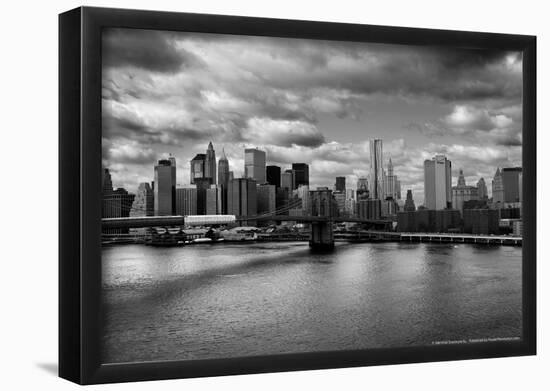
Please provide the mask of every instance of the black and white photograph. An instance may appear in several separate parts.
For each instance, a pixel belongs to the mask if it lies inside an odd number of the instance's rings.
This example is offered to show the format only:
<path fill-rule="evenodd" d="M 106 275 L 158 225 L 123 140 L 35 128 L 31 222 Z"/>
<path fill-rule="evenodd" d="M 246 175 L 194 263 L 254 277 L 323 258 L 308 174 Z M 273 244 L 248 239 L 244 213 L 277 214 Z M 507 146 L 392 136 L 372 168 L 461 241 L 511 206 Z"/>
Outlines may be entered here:
<path fill-rule="evenodd" d="M 102 287 L 103 321 L 101 353 L 103 363 L 194 360 L 309 352 L 477 343 L 521 340 L 522 326 L 522 53 L 508 51 L 196 33 L 116 28 L 102 32 Z"/>

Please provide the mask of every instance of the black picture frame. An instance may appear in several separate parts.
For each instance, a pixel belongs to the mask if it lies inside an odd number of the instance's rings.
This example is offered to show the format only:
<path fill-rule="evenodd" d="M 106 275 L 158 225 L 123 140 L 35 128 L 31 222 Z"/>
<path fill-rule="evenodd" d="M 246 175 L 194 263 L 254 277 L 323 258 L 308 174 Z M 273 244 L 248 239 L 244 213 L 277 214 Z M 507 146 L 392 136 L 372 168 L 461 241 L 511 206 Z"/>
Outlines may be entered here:
<path fill-rule="evenodd" d="M 536 37 L 531 36 L 334 23 L 181 13 L 82 7 L 59 14 L 59 376 L 77 383 L 86 384 L 211 376 L 391 364 L 532 355 L 536 354 L 536 45 Z M 523 52 L 523 196 L 524 204 L 522 285 L 523 289 L 523 337 L 521 341 L 450 345 L 295 354 L 209 360 L 106 364 L 100 363 L 101 253 L 101 30 L 107 27 L 115 27 L 334 40 L 499 49 Z"/>

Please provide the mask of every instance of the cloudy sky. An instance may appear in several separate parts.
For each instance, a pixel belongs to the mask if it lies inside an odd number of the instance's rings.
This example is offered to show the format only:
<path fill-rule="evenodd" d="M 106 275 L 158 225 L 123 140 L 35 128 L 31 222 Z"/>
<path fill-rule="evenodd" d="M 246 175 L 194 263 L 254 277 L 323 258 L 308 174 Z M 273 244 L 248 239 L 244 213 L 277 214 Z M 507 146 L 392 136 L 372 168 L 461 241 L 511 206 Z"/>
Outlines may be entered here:
<path fill-rule="evenodd" d="M 244 170 L 244 148 L 254 146 L 266 150 L 268 163 L 287 168 L 293 161 L 310 163 L 310 182 L 312 186 L 333 186 L 336 176 L 346 176 L 348 185 L 354 188 L 357 178 L 369 173 L 369 138 L 383 138 L 384 160 L 393 159 L 395 173 L 402 182 L 403 198 L 407 189 L 412 189 L 417 206 L 423 202 L 423 161 L 441 152 L 452 161 L 454 185 L 460 168 L 464 169 L 467 183 L 474 184 L 483 176 L 489 188 L 496 166 L 521 166 L 522 63 L 521 54 L 508 52 L 293 39 L 119 29 L 104 31 L 102 92 L 103 162 L 112 172 L 114 185 L 134 192 L 139 182 L 152 181 L 155 161 L 171 153 L 177 159 L 177 181 L 180 186 L 189 186 L 189 162 L 196 153 L 203 153 L 212 139 L 218 159 L 224 147 L 235 177 L 241 176 Z"/>

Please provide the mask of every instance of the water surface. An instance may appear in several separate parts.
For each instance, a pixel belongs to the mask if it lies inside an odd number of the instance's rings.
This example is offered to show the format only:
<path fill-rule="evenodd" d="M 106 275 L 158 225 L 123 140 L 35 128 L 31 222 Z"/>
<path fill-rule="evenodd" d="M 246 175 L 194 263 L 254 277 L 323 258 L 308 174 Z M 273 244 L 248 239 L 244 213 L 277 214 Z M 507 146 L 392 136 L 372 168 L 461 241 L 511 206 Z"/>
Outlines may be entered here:
<path fill-rule="evenodd" d="M 195 245 L 173 248 L 159 248 L 137 245 L 107 247 L 102 250 L 104 326 L 102 352 L 105 363 L 217 358 L 303 352 L 426 345 L 443 341 L 491 338 L 515 338 L 521 336 L 521 247 L 480 246 L 468 244 L 392 243 L 337 244 L 335 251 L 327 254 L 311 254 L 307 242 L 277 243 Z"/>

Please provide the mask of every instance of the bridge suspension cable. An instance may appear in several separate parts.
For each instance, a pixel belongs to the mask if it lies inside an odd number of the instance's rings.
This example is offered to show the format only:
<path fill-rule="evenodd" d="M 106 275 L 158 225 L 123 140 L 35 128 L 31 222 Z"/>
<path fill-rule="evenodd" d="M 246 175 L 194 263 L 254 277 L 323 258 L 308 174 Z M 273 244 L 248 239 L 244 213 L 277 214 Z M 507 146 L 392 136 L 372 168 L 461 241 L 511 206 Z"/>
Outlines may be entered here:
<path fill-rule="evenodd" d="M 298 207 L 302 205 L 302 199 L 298 198 L 294 198 L 284 205 L 272 211 L 270 211 L 257 215 L 248 217 L 248 218 L 242 220 L 250 220 L 276 215 L 282 214 L 290 210 Z M 120 207 L 121 211 L 128 212 L 136 211 L 139 212 L 147 212 L 147 208 L 137 208 L 132 205 L 128 206 L 123 203 L 120 203 L 119 200 L 113 199 L 104 199 L 103 202 L 107 202 L 108 204 L 117 203 L 116 207 Z"/>

